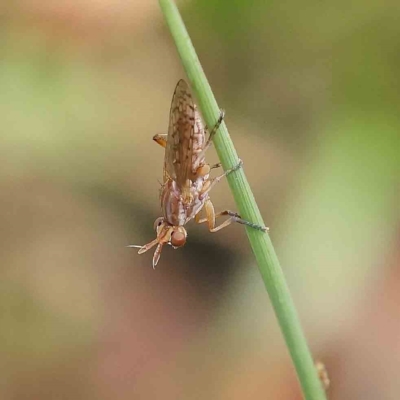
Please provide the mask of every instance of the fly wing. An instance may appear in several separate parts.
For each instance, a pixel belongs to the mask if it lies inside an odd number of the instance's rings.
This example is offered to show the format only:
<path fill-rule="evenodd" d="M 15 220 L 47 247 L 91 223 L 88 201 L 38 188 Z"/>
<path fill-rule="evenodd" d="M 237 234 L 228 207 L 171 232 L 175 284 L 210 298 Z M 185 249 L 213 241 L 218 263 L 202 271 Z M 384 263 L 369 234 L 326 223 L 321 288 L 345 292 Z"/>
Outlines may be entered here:
<path fill-rule="evenodd" d="M 171 105 L 167 143 L 165 152 L 164 169 L 164 182 L 169 178 L 173 179 L 182 190 L 184 192 L 189 188 L 192 170 L 192 164 L 193 142 L 195 118 L 195 106 L 188 85 L 184 80 L 180 80 L 177 85 L 174 93 Z"/>

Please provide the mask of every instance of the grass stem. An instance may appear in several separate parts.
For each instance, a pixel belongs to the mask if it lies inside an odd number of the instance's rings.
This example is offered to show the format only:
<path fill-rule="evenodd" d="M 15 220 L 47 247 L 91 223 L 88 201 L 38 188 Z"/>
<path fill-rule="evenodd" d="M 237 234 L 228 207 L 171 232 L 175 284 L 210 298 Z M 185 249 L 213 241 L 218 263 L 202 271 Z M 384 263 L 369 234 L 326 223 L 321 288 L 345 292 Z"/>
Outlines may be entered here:
<path fill-rule="evenodd" d="M 268 293 L 294 365 L 306 400 L 325 400 L 326 396 L 320 381 L 291 296 L 276 254 L 268 234 L 251 228 L 245 228 L 263 280 Z M 208 126 L 214 126 L 220 114 L 220 109 L 205 75 L 186 29 L 175 3 L 171 0 L 159 0 L 160 5 L 196 98 L 203 117 Z M 259 225 L 265 225 L 245 175 L 243 167 L 227 177 L 233 195 L 240 215 L 246 220 Z M 225 123 L 223 122 L 213 140 L 218 155 L 225 170 L 236 166 L 239 160 Z"/>

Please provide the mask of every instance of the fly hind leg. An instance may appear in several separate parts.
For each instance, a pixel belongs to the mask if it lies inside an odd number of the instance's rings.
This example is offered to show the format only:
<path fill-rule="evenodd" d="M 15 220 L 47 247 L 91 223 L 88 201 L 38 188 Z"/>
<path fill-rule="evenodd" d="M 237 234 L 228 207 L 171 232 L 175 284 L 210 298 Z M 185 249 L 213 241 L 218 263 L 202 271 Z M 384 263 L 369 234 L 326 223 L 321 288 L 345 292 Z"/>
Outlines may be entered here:
<path fill-rule="evenodd" d="M 209 146 L 213 137 L 219 128 L 221 124 L 224 119 L 225 115 L 225 111 L 222 109 L 220 109 L 220 115 L 212 130 L 210 131 L 208 141 L 207 139 L 206 145 L 205 147 Z M 208 129 L 208 128 L 206 125 L 205 128 L 206 132 Z"/>
<path fill-rule="evenodd" d="M 200 218 L 200 212 L 195 217 L 195 222 L 200 223 L 207 222 L 208 226 L 210 232 L 216 232 L 226 227 L 232 223 L 235 222 L 248 226 L 266 233 L 268 229 L 257 224 L 252 223 L 241 218 L 237 213 L 227 210 L 217 213 L 215 213 L 214 207 L 211 201 L 208 199 L 205 203 L 204 207 L 206 214 L 206 218 Z M 216 223 L 216 218 L 226 215 L 230 217 L 219 225 L 215 227 Z"/>

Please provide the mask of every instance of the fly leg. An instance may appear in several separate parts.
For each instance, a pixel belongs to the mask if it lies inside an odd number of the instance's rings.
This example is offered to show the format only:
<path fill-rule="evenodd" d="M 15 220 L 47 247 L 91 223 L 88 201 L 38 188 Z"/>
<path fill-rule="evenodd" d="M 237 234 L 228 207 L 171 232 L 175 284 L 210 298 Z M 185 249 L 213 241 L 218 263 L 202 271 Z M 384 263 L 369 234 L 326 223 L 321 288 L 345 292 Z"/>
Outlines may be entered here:
<path fill-rule="evenodd" d="M 203 151 L 207 149 L 210 145 L 213 137 L 219 128 L 225 116 L 225 111 L 222 109 L 220 109 L 220 115 L 212 130 L 210 131 L 208 140 L 207 141 Z M 209 130 L 208 129 L 207 125 L 206 127 L 205 125 L 205 131 Z"/>
<path fill-rule="evenodd" d="M 223 165 L 220 163 L 218 163 L 211 166 L 209 164 L 205 164 L 201 166 L 198 167 L 195 172 L 194 175 L 195 178 L 202 177 L 200 176 L 204 177 L 204 176 L 209 174 L 212 168 L 213 169 L 219 168 Z M 221 175 L 224 176 L 225 176 L 225 174 Z M 210 181 L 205 181 L 208 182 Z"/>
<path fill-rule="evenodd" d="M 210 192 L 212 188 L 226 176 L 239 169 L 243 166 L 243 161 L 239 158 L 239 163 L 235 166 L 232 168 L 227 170 L 222 174 L 210 180 L 207 180 L 204 184 L 203 189 L 200 194 L 200 198 L 204 197 L 204 196 Z M 216 168 L 222 165 L 219 163 L 213 166 L 212 167 L 212 168 Z"/>
<path fill-rule="evenodd" d="M 206 212 L 206 217 L 201 219 L 199 213 L 195 217 L 195 221 L 198 223 L 203 223 L 207 221 L 210 232 L 215 232 L 229 225 L 233 222 L 237 222 L 248 226 L 261 231 L 267 232 L 268 228 L 253 223 L 245 220 L 241 218 L 239 214 L 228 210 L 223 211 L 216 214 L 212 203 L 208 198 L 205 203 L 204 208 Z M 213 179 L 206 182 L 200 195 L 200 199 L 210 192 L 211 189 L 224 177 L 237 170 L 242 167 L 243 163 L 241 159 L 239 162 L 234 168 L 229 169 L 219 176 Z M 229 218 L 217 227 L 215 226 L 216 222 L 216 218 L 225 215 L 229 216 Z"/>
<path fill-rule="evenodd" d="M 211 166 L 210 165 L 210 170 L 213 169 L 219 168 L 223 165 L 221 163 L 217 163 L 215 164 Z"/>
<path fill-rule="evenodd" d="M 153 140 L 160 145 L 165 148 L 166 148 L 167 142 L 167 134 L 157 134 L 153 136 Z"/>
<path fill-rule="evenodd" d="M 195 222 L 200 224 L 201 223 L 207 222 L 208 226 L 210 232 L 216 232 L 235 222 L 251 227 L 254 229 L 260 230 L 263 232 L 267 232 L 268 228 L 258 225 L 242 219 L 237 213 L 227 210 L 215 214 L 214 206 L 209 198 L 205 203 L 204 207 L 206 214 L 206 218 L 200 218 L 200 213 L 196 214 L 195 218 Z M 216 218 L 226 215 L 230 217 L 219 225 L 215 227 L 216 223 Z"/>

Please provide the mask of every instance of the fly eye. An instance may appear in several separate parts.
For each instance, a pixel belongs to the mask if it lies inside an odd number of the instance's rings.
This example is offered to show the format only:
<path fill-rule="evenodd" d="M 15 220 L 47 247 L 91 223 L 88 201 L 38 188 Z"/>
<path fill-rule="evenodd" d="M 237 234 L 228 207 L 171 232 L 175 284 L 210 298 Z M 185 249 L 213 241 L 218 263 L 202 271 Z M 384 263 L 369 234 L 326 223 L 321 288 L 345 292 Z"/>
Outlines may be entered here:
<path fill-rule="evenodd" d="M 164 221 L 164 218 L 162 217 L 160 217 L 156 219 L 154 223 L 154 230 L 157 231 L 157 229 L 161 226 Z"/>
<path fill-rule="evenodd" d="M 171 245 L 174 247 L 180 247 L 184 245 L 186 241 L 186 235 L 183 233 L 178 231 L 174 231 L 171 236 Z"/>

